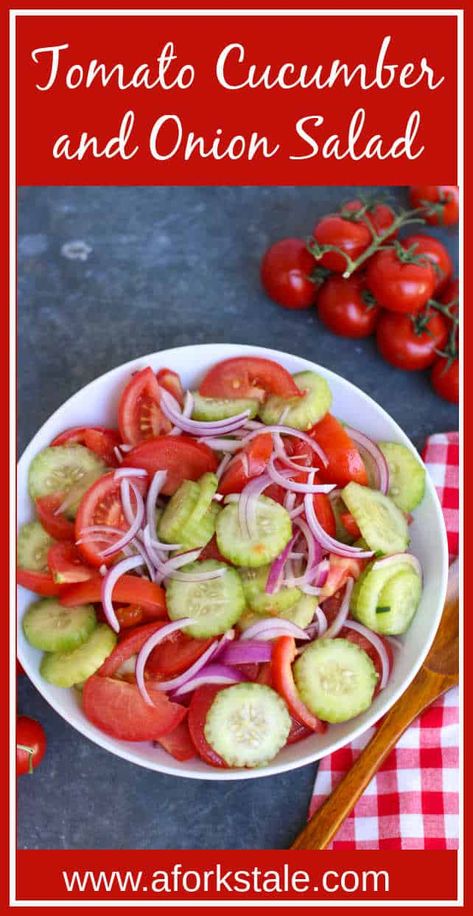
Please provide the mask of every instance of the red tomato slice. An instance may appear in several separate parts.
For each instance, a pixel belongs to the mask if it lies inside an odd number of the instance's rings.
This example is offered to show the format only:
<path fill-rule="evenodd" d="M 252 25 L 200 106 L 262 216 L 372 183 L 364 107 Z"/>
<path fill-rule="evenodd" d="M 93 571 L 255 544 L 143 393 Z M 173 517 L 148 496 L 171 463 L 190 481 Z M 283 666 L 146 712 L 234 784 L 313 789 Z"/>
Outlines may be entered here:
<path fill-rule="evenodd" d="M 183 406 L 184 402 L 185 394 L 180 377 L 177 373 L 172 370 L 165 368 L 158 370 L 157 377 L 158 384 L 166 390 Z"/>
<path fill-rule="evenodd" d="M 199 388 L 199 393 L 203 396 L 221 398 L 256 398 L 262 402 L 268 394 L 274 394 L 285 398 L 300 397 L 301 393 L 290 373 L 277 363 L 271 360 L 259 357 L 236 357 L 219 362 L 206 374 Z"/>
<path fill-rule="evenodd" d="M 231 565 L 230 561 L 222 556 L 218 548 L 216 539 L 215 534 L 208 543 L 202 550 L 200 555 L 199 560 L 202 561 L 206 559 L 214 559 L 220 562 L 226 563 L 227 565 Z"/>
<path fill-rule="evenodd" d="M 171 702 L 163 692 L 148 684 L 148 691 L 153 701 L 153 705 L 146 703 L 139 691 L 137 686 L 126 681 L 102 676 L 95 674 L 84 683 L 82 695 L 84 713 L 95 726 L 115 738 L 128 741 L 146 741 L 155 740 L 175 729 L 186 715 L 186 709 L 178 704 Z"/>
<path fill-rule="evenodd" d="M 351 577 L 355 580 L 359 577 L 369 562 L 369 558 L 360 559 L 343 557 L 330 553 L 329 558 L 330 566 L 328 576 L 324 585 L 321 590 L 321 596 L 322 600 L 333 595 L 346 584 L 347 579 Z"/>
<path fill-rule="evenodd" d="M 225 471 L 219 484 L 219 492 L 224 495 L 241 492 L 249 480 L 263 473 L 266 469 L 266 465 L 273 451 L 273 441 L 270 433 L 264 433 L 257 436 L 232 458 Z"/>
<path fill-rule="evenodd" d="M 184 719 L 172 732 L 167 735 L 157 739 L 157 743 L 161 745 L 171 756 L 180 761 L 186 761 L 195 757 L 195 749 L 190 736 L 187 720 Z"/>
<path fill-rule="evenodd" d="M 296 743 L 313 734 L 313 731 L 292 717 L 292 721 L 290 733 L 289 733 L 286 744 L 288 745 Z"/>
<path fill-rule="evenodd" d="M 75 523 L 75 541 L 81 540 L 85 537 L 84 530 L 93 525 L 104 525 L 127 530 L 128 524 L 124 516 L 120 492 L 120 481 L 114 480 L 114 472 L 109 472 L 98 479 L 85 493 L 80 503 Z M 102 552 L 113 542 L 105 539 L 103 541 L 87 540 L 78 545 L 80 552 L 89 565 L 99 568 L 103 564 L 109 565 L 117 559 L 115 555 L 107 559 L 103 559 Z M 137 478 L 134 482 L 142 493 L 146 486 L 142 479 Z"/>
<path fill-rule="evenodd" d="M 97 673 L 102 676 L 107 677 L 113 677 L 124 662 L 133 656 L 137 655 L 150 636 L 163 626 L 163 622 L 155 622 L 134 628 L 120 637 L 118 642 L 114 649 L 99 669 Z"/>
<path fill-rule="evenodd" d="M 348 533 L 354 538 L 357 539 L 361 538 L 362 535 L 360 530 L 353 515 L 349 512 L 343 512 L 340 517 L 343 525 Z"/>
<path fill-rule="evenodd" d="M 60 585 L 54 581 L 53 577 L 49 571 L 34 571 L 18 567 L 16 576 L 17 584 L 39 595 L 46 597 L 55 596 L 60 593 Z"/>
<path fill-rule="evenodd" d="M 38 518 L 46 532 L 56 540 L 65 541 L 72 541 L 75 537 L 75 530 L 74 523 L 61 514 L 55 515 L 56 511 L 62 503 L 64 498 L 62 494 L 48 496 L 42 497 L 35 500 L 36 510 Z"/>
<path fill-rule="evenodd" d="M 164 470 L 168 472 L 166 481 L 161 491 L 166 495 L 172 495 L 184 480 L 198 480 L 205 472 L 212 472 L 216 470 L 218 463 L 214 453 L 209 447 L 186 436 L 161 436 L 143 442 L 131 450 L 124 459 L 122 466 L 147 469 L 150 481 L 157 470 Z"/>
<path fill-rule="evenodd" d="M 155 583 L 137 576 L 126 574 L 120 577 L 113 590 L 113 598 L 116 602 L 126 604 L 137 603 L 145 609 L 154 612 L 162 618 L 166 617 L 165 593 L 162 588 Z M 95 575 L 87 581 L 69 585 L 62 588 L 60 602 L 67 607 L 72 607 L 80 604 L 101 602 L 101 594 L 102 576 Z"/>
<path fill-rule="evenodd" d="M 197 753 L 207 764 L 216 767 L 227 767 L 226 763 L 214 750 L 205 738 L 204 730 L 207 714 L 216 696 L 223 688 L 216 685 L 203 686 L 194 691 L 189 708 L 188 720 L 189 731 L 192 742 Z"/>
<path fill-rule="evenodd" d="M 376 672 L 378 676 L 378 683 L 374 692 L 375 696 L 379 691 L 379 682 L 382 672 L 382 668 L 379 656 L 371 643 L 362 634 L 348 628 L 343 628 L 338 635 L 350 641 L 366 652 L 374 664 Z M 389 671 L 392 671 L 393 657 L 392 649 L 388 640 L 378 634 L 385 647 L 389 661 Z"/>
<path fill-rule="evenodd" d="M 322 448 L 326 454 L 329 462 L 327 468 L 321 467 L 320 472 L 320 477 L 323 482 L 335 483 L 341 488 L 353 480 L 362 485 L 367 486 L 368 480 L 367 473 L 359 452 L 341 423 L 329 413 L 310 430 L 310 434 Z"/>
<path fill-rule="evenodd" d="M 115 608 L 115 612 L 121 629 L 125 629 L 137 626 L 161 618 L 161 611 L 147 609 L 138 604 L 133 603 L 120 606 Z"/>
<path fill-rule="evenodd" d="M 120 444 L 122 440 L 118 431 L 101 426 L 94 427 L 74 427 L 66 430 L 55 438 L 50 445 L 55 446 L 64 445 L 73 443 L 83 445 L 96 453 L 111 467 L 116 467 L 118 463 L 114 450 L 114 448 Z"/>
<path fill-rule="evenodd" d="M 307 482 L 307 474 L 303 471 L 304 466 L 313 466 L 315 457 L 314 453 L 309 445 L 293 437 L 284 437 L 286 451 L 289 457 L 301 464 L 301 473 L 294 476 L 294 481 L 301 483 Z M 336 532 L 336 522 L 330 501 L 327 494 L 314 494 L 313 500 L 314 508 L 318 519 L 321 525 L 329 535 L 335 536 Z M 267 495 L 279 502 L 283 502 L 287 491 L 282 490 L 282 498 L 277 491 L 272 496 L 273 486 L 266 491 Z M 321 482 L 320 475 L 318 473 L 314 479 L 315 484 Z M 296 500 L 296 505 L 301 502 L 302 496 Z"/>
<path fill-rule="evenodd" d="M 150 674 L 166 679 L 180 674 L 192 665 L 212 643 L 214 639 L 194 639 L 179 631 L 175 631 L 153 650 L 147 664 L 147 669 Z"/>
<path fill-rule="evenodd" d="M 73 542 L 62 542 L 52 545 L 48 552 L 48 565 L 51 571 L 54 581 L 60 584 L 86 581 L 94 575 L 94 570 L 85 565 L 78 550 Z"/>
<path fill-rule="evenodd" d="M 313 732 L 323 733 L 326 729 L 327 725 L 310 712 L 298 695 L 292 671 L 292 663 L 296 655 L 296 646 L 293 637 L 281 636 L 274 643 L 272 652 L 271 669 L 271 675 L 273 687 L 285 701 L 291 714 L 300 723 L 304 725 Z"/>
<path fill-rule="evenodd" d="M 162 412 L 160 406 L 159 385 L 156 377 L 151 368 L 146 368 L 133 374 L 123 391 L 120 400 L 118 410 L 119 425 L 122 441 L 134 445 L 144 440 L 171 432 L 172 425 Z"/>

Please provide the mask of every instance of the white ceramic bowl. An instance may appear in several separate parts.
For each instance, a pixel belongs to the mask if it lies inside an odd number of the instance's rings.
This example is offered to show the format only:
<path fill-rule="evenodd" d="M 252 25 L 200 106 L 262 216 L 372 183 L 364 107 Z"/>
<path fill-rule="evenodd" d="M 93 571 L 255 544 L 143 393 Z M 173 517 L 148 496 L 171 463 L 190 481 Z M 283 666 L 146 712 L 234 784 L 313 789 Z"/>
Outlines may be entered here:
<path fill-rule="evenodd" d="M 438 626 L 446 590 L 448 557 L 444 523 L 438 499 L 431 482 L 428 478 L 423 503 L 415 510 L 415 520 L 410 528 L 412 552 L 421 560 L 424 576 L 424 587 L 422 601 L 400 651 L 396 653 L 394 669 L 387 686 L 377 697 L 369 710 L 355 719 L 340 725 L 330 726 L 324 736 L 316 735 L 284 749 L 270 765 L 256 770 L 225 770 L 213 769 L 197 759 L 181 763 L 176 761 L 163 750 L 155 748 L 149 743 L 122 742 L 109 737 L 91 724 L 82 713 L 78 692 L 54 687 L 42 679 L 39 672 L 41 653 L 27 644 L 19 625 L 18 632 L 18 656 L 28 675 L 42 695 L 65 720 L 94 742 L 128 761 L 157 771 L 184 777 L 214 780 L 248 779 L 279 773 L 319 759 L 353 740 L 384 715 L 408 686 L 423 662 Z M 206 344 L 166 350 L 137 359 L 108 372 L 79 391 L 60 407 L 40 429 L 21 457 L 18 470 L 18 520 L 20 525 L 32 519 L 32 508 L 27 492 L 27 471 L 32 458 L 66 427 L 95 424 L 116 425 L 116 410 L 120 392 L 131 372 L 148 365 L 156 369 L 165 366 L 179 372 L 186 387 L 194 387 L 207 369 L 221 359 L 239 355 L 251 354 L 273 358 L 292 372 L 311 369 L 323 375 L 329 383 L 333 394 L 333 413 L 377 440 L 395 440 L 414 450 L 409 440 L 399 427 L 381 407 L 354 385 L 326 369 L 301 358 L 277 351 L 249 346 L 226 344 Z M 28 591 L 18 588 L 18 616 L 20 620 L 32 597 Z"/>

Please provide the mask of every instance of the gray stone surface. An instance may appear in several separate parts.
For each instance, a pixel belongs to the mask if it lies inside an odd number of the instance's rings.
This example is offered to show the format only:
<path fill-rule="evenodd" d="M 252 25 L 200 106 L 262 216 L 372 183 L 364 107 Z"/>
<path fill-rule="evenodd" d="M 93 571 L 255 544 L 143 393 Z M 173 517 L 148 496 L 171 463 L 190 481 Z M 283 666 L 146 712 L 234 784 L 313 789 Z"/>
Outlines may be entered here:
<path fill-rule="evenodd" d="M 234 187 L 184 188 L 21 188 L 19 196 L 19 449 L 23 449 L 38 427 L 70 395 L 105 370 L 146 352 L 196 342 L 242 342 L 288 350 L 318 362 L 349 378 L 382 404 L 419 447 L 429 433 L 457 427 L 457 409 L 433 395 L 427 374 L 402 373 L 381 361 L 372 339 L 357 342 L 331 335 L 319 322 L 315 312 L 288 312 L 271 303 L 259 288 L 259 262 L 266 245 L 282 236 L 309 234 L 316 218 L 353 194 L 354 188 Z M 42 699 L 25 677 L 19 679 L 19 710 L 42 721 L 48 736 L 48 754 L 34 777 L 19 780 L 19 847 L 26 848 L 281 848 L 287 846 L 304 821 L 315 770 L 312 765 L 274 778 L 222 784 L 177 779 L 147 771 L 111 756 L 74 731 Z M 431 230 L 446 243 L 457 263 L 457 236 L 454 230 Z M 407 202 L 405 189 L 388 188 L 386 192 L 403 204 Z"/>

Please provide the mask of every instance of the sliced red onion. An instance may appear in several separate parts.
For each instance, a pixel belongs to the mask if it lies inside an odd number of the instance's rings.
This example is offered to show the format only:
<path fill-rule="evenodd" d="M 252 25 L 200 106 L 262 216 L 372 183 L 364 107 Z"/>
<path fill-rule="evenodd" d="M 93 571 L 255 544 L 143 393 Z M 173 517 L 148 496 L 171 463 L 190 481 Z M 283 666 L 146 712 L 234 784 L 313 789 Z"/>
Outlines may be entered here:
<path fill-rule="evenodd" d="M 287 619 L 276 617 L 264 618 L 251 626 L 241 634 L 240 641 L 259 639 L 264 641 L 274 639 L 284 635 L 291 636 L 296 639 L 306 640 L 308 637 L 305 631 Z"/>
<path fill-rule="evenodd" d="M 347 433 L 354 442 L 361 447 L 368 453 L 375 463 L 377 475 L 377 487 L 383 494 L 387 494 L 389 490 L 389 468 L 385 456 L 377 444 L 362 432 L 346 425 L 345 429 Z"/>
<path fill-rule="evenodd" d="M 246 478 L 250 478 L 250 473 L 249 458 L 247 453 L 243 451 L 242 453 L 241 451 L 241 460 L 243 468 L 244 473 L 246 477 Z"/>
<path fill-rule="evenodd" d="M 310 446 L 313 451 L 320 459 L 325 467 L 329 466 L 327 456 L 319 444 L 306 433 L 283 425 L 278 424 L 276 425 L 259 425 L 242 440 L 245 445 L 253 438 L 261 433 L 262 431 L 272 433 L 278 433 L 292 437 L 303 441 Z M 249 423 L 245 424 L 249 429 Z"/>
<path fill-rule="evenodd" d="M 333 484 L 327 484 L 299 483 L 292 480 L 293 472 L 278 471 L 274 463 L 274 459 L 272 456 L 268 463 L 268 473 L 274 483 L 293 492 L 306 494 L 329 493 L 337 485 Z M 313 469 L 308 469 L 309 473 L 312 477 L 315 473 Z"/>
<path fill-rule="evenodd" d="M 119 447 L 122 452 L 126 453 L 130 451 L 135 447 L 133 445 L 126 443 L 121 443 Z"/>
<path fill-rule="evenodd" d="M 215 437 L 199 437 L 198 442 L 205 444 L 209 447 L 217 451 L 232 453 L 241 449 L 242 445 L 240 440 Z"/>
<path fill-rule="evenodd" d="M 323 611 L 320 607 L 316 607 L 314 614 L 314 620 L 305 628 L 308 635 L 311 640 L 315 638 L 315 637 L 320 638 L 324 635 L 328 627 L 327 619 Z"/>
<path fill-rule="evenodd" d="M 115 457 L 118 463 L 121 464 L 123 460 L 123 455 L 119 447 L 118 446 L 114 446 L 113 450 L 115 455 Z"/>
<path fill-rule="evenodd" d="M 311 583 L 315 570 L 322 557 L 322 551 L 305 520 L 301 519 L 295 519 L 294 523 L 304 537 L 307 549 L 307 556 L 305 572 L 301 575 L 296 577 L 286 577 L 283 584 L 291 587 L 306 586 Z M 318 594 L 318 592 L 309 591 L 308 594 Z"/>
<path fill-rule="evenodd" d="M 145 469 L 139 468 L 130 468 L 126 467 L 124 468 L 120 468 L 115 470 L 114 475 L 114 480 L 120 480 L 124 478 L 142 478 L 147 477 L 148 473 Z"/>
<path fill-rule="evenodd" d="M 392 636 L 387 638 L 389 642 L 398 652 L 403 650 L 404 646 L 404 645 L 400 639 Z"/>
<path fill-rule="evenodd" d="M 160 405 L 163 412 L 172 423 L 183 431 L 195 435 L 223 435 L 230 433 L 239 428 L 245 423 L 249 415 L 248 409 L 233 417 L 222 420 L 208 422 L 206 421 L 197 421 L 184 417 L 178 402 L 164 389 L 160 387 Z"/>
<path fill-rule="evenodd" d="M 183 628 L 196 622 L 194 618 L 181 618 L 181 619 L 168 624 L 155 631 L 143 645 L 136 659 L 135 671 L 135 675 L 138 688 L 145 702 L 150 705 L 154 705 L 152 700 L 149 695 L 146 687 L 144 675 L 146 663 L 151 653 L 155 647 L 174 632 Z"/>
<path fill-rule="evenodd" d="M 331 624 L 325 633 L 325 638 L 332 638 L 336 637 L 344 625 L 348 616 L 351 596 L 354 584 L 354 578 L 348 578 L 346 584 L 343 598 L 336 616 Z"/>
<path fill-rule="evenodd" d="M 366 638 L 377 652 L 381 663 L 381 675 L 379 683 L 379 689 L 383 689 L 386 685 L 390 674 L 390 661 L 384 644 L 381 638 L 375 633 L 363 625 L 350 619 L 345 621 L 344 626 L 347 628 L 355 631 Z"/>
<path fill-rule="evenodd" d="M 291 519 L 295 519 L 297 518 L 304 513 L 304 506 L 302 502 L 300 505 L 296 507 L 292 510 L 289 513 Z"/>
<path fill-rule="evenodd" d="M 156 682 L 157 689 L 165 692 L 169 690 L 176 690 L 192 678 L 215 656 L 219 643 L 215 640 L 190 667 L 184 672 L 178 676 L 167 680 Z"/>
<path fill-rule="evenodd" d="M 153 537 L 156 533 L 156 505 L 159 495 L 167 477 L 167 470 L 159 470 L 154 475 L 149 488 L 146 500 L 146 520 Z"/>
<path fill-rule="evenodd" d="M 295 493 L 287 490 L 284 500 L 284 508 L 290 513 L 295 508 L 296 498 L 297 498 Z"/>
<path fill-rule="evenodd" d="M 139 538 L 134 538 L 132 541 L 130 546 L 142 557 L 144 565 L 146 566 L 150 580 L 155 582 L 155 569 L 152 561 L 146 549 L 142 543 L 137 539 Z"/>
<path fill-rule="evenodd" d="M 108 571 L 108 566 L 107 568 L 106 564 L 102 564 L 99 568 L 99 571 L 100 575 L 104 576 L 106 575 Z"/>
<path fill-rule="evenodd" d="M 130 526 L 120 539 L 111 546 L 100 553 L 104 558 L 108 558 L 128 545 L 135 538 L 143 523 L 144 517 L 144 502 L 137 488 L 125 477 L 120 484 L 122 503 L 125 515 Z M 130 509 L 129 492 L 131 486 L 136 502 L 136 508 L 134 516 L 130 524 Z"/>
<path fill-rule="evenodd" d="M 319 563 L 315 571 L 314 578 L 314 583 L 318 588 L 323 588 L 325 584 L 329 574 L 330 568 L 330 561 L 326 558 Z"/>
<path fill-rule="evenodd" d="M 277 590 L 279 581 L 283 573 L 283 569 L 292 547 L 296 541 L 296 537 L 293 537 L 288 543 L 279 556 L 275 559 L 271 565 L 268 576 L 265 588 L 265 592 L 268 594 L 272 594 Z"/>
<path fill-rule="evenodd" d="M 398 553 L 375 561 L 373 567 L 373 571 L 397 565 L 400 562 L 411 565 L 412 567 L 422 580 L 422 568 L 418 559 L 411 554 L 403 553 Z"/>
<path fill-rule="evenodd" d="M 268 474 L 264 473 L 256 477 L 252 478 L 244 488 L 240 495 L 238 502 L 238 511 L 240 528 L 250 537 L 254 536 L 255 531 L 257 499 L 271 483 L 271 479 Z"/>
<path fill-rule="evenodd" d="M 173 692 L 173 699 L 191 692 L 204 685 L 213 684 L 223 686 L 247 681 L 248 679 L 243 673 L 235 668 L 219 664 L 210 664 L 201 670 L 197 676 L 188 681 L 177 690 Z"/>
<path fill-rule="evenodd" d="M 322 590 L 318 587 L 306 583 L 299 586 L 300 590 L 305 594 L 310 596 L 319 597 Z"/>
<path fill-rule="evenodd" d="M 231 460 L 232 456 L 226 453 L 222 459 L 219 464 L 216 471 L 216 475 L 219 482 L 223 474 Z"/>
<path fill-rule="evenodd" d="M 159 540 L 151 535 L 151 530 L 147 524 L 143 531 L 143 540 L 148 542 L 146 544 L 154 550 L 163 551 L 163 552 L 177 550 L 182 550 L 182 545 L 175 543 L 176 544 L 171 543 L 163 542 Z"/>
<path fill-rule="evenodd" d="M 154 550 L 150 540 L 148 528 L 145 531 L 145 546 L 152 561 L 157 570 L 155 580 L 160 585 L 165 578 L 177 578 L 177 570 L 181 567 L 196 561 L 202 552 L 202 548 L 188 551 L 164 561 L 161 558 L 158 551 Z"/>
<path fill-rule="evenodd" d="M 109 541 L 117 538 L 123 536 L 123 529 L 116 527 L 101 525 L 85 526 L 80 532 L 81 537 L 74 542 L 78 545 L 82 543 L 89 543 Z"/>
<path fill-rule="evenodd" d="M 185 396 L 184 403 L 182 410 L 182 417 L 187 418 L 191 418 L 194 406 L 194 398 L 191 392 L 187 391 Z M 182 434 L 182 430 L 178 427 L 174 426 L 170 434 L 172 436 L 179 436 Z"/>
<path fill-rule="evenodd" d="M 133 556 L 122 560 L 110 568 L 104 577 L 101 584 L 101 597 L 104 613 L 111 628 L 118 633 L 120 630 L 120 625 L 115 613 L 112 602 L 113 592 L 114 587 L 119 578 L 126 573 L 142 565 L 143 561 L 142 556 Z"/>
<path fill-rule="evenodd" d="M 310 528 L 316 539 L 323 548 L 340 556 L 360 559 L 373 556 L 373 551 L 365 550 L 344 544 L 327 534 L 318 520 L 315 511 L 311 495 L 305 495 L 304 500 L 306 518 Z"/>
<path fill-rule="evenodd" d="M 219 659 L 222 663 L 231 665 L 248 664 L 267 662 L 271 660 L 272 649 L 267 641 L 243 641 L 239 640 L 232 643 L 225 648 L 224 652 L 219 653 Z"/>

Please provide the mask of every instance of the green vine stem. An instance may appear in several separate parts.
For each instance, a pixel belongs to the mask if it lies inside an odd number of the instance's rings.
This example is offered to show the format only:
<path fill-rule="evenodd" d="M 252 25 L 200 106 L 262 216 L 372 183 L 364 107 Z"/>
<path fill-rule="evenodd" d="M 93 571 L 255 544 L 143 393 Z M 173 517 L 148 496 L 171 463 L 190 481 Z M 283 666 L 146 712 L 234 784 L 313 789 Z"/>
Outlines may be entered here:
<path fill-rule="evenodd" d="M 28 754 L 28 773 L 31 774 L 33 773 L 33 762 L 34 748 L 21 744 L 16 744 L 17 749 L 21 750 Z"/>

